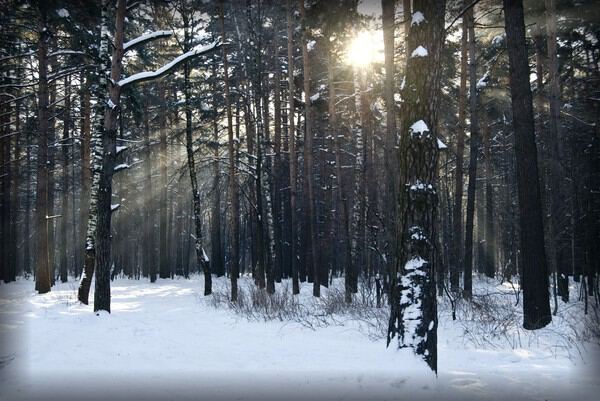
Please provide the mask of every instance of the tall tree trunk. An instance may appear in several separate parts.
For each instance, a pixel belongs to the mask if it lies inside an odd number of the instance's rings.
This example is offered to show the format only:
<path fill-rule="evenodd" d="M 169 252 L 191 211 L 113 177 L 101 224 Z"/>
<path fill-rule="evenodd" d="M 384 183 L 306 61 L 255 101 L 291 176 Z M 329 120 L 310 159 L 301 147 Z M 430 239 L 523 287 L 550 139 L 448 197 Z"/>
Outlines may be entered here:
<path fill-rule="evenodd" d="M 90 79 L 82 73 L 81 80 L 86 83 L 83 85 L 82 92 L 80 96 L 82 118 L 81 133 L 81 186 L 79 220 L 80 236 L 81 244 L 84 245 L 86 241 L 86 225 L 90 210 L 90 192 L 92 181 L 91 156 L 91 110 Z M 77 246 L 80 257 L 77 258 L 76 270 L 78 274 L 83 273 L 82 266 L 81 249 L 85 250 L 85 246 L 82 248 Z"/>
<path fill-rule="evenodd" d="M 450 271 L 450 280 L 451 290 L 455 293 L 459 292 L 459 283 L 460 273 L 464 267 L 463 263 L 464 259 L 463 222 L 463 181 L 464 175 L 463 168 L 465 135 L 466 125 L 465 121 L 466 111 L 466 99 L 468 67 L 468 17 L 463 15 L 462 27 L 460 80 L 458 106 L 458 123 L 456 135 L 456 164 L 455 177 L 453 219 L 452 217 L 453 230 L 452 257 Z"/>
<path fill-rule="evenodd" d="M 436 173 L 438 158 L 436 111 L 439 86 L 439 65 L 444 36 L 445 0 L 430 1 L 414 0 L 414 9 L 423 14 L 424 20 L 411 26 L 407 44 L 408 54 L 406 73 L 406 84 L 402 92 L 404 102 L 401 128 L 400 159 L 399 217 L 398 232 L 399 239 L 398 259 L 392 277 L 392 298 L 390 320 L 388 330 L 388 346 L 393 336 L 398 335 L 399 347 L 412 347 L 417 354 L 425 360 L 432 370 L 437 371 L 437 311 L 435 277 L 435 252 L 437 197 Z M 419 46 L 427 51 L 426 56 L 419 56 L 426 52 L 414 52 Z"/>
<path fill-rule="evenodd" d="M 169 265 L 169 260 L 167 243 L 168 223 L 168 212 L 169 208 L 168 197 L 168 160 L 167 137 L 167 116 L 168 110 L 166 106 L 166 88 L 164 82 L 160 82 L 161 104 L 162 109 L 160 113 L 159 122 L 160 148 L 158 160 L 159 166 L 159 202 L 160 212 L 159 221 L 160 225 L 159 230 L 159 277 L 164 279 L 171 277 L 171 271 Z"/>
<path fill-rule="evenodd" d="M 62 145 L 63 157 L 63 165 L 62 206 L 61 229 L 61 245 L 60 250 L 61 254 L 60 269 L 60 278 L 62 283 L 67 282 L 68 278 L 68 240 L 69 206 L 68 202 L 69 178 L 68 172 L 69 168 L 69 149 L 73 146 L 69 136 L 70 124 L 70 114 L 71 110 L 70 97 L 70 79 L 67 75 L 64 80 L 65 90 Z"/>
<path fill-rule="evenodd" d="M 112 262 L 111 251 L 111 219 L 113 210 L 112 205 L 112 180 L 114 172 L 116 157 L 117 118 L 120 111 L 119 107 L 120 101 L 120 87 L 115 84 L 121 77 L 124 31 L 124 24 L 126 9 L 126 0 L 118 0 L 116 9 L 114 38 L 110 72 L 110 82 L 108 89 L 110 101 L 105 110 L 102 140 L 103 151 L 99 185 L 97 210 L 98 214 L 98 222 L 96 232 L 96 260 L 95 271 L 96 275 L 94 299 L 94 311 L 105 311 L 110 312 L 110 271 Z M 108 3 L 103 3 L 103 7 L 108 7 Z"/>
<path fill-rule="evenodd" d="M 212 261 L 211 268 L 214 273 L 219 277 L 224 274 L 221 234 L 221 204 L 220 181 L 219 144 L 217 96 L 216 77 L 216 58 L 213 62 L 213 88 L 212 93 L 213 97 L 212 101 L 213 105 L 213 147 L 212 180 L 212 193 L 213 191 L 211 214 L 211 257 Z"/>
<path fill-rule="evenodd" d="M 308 215 L 308 249 L 310 253 L 310 262 L 312 270 L 313 280 L 313 296 L 320 297 L 320 280 L 319 267 L 317 261 L 315 219 L 315 205 L 313 175 L 313 120 L 311 99 L 311 73 L 309 55 L 307 46 L 308 42 L 308 30 L 306 18 L 306 12 L 304 0 L 299 0 L 299 5 L 302 29 L 302 39 L 303 79 L 305 98 L 305 129 L 304 152 L 304 164 L 305 186 L 307 194 L 306 200 Z"/>
<path fill-rule="evenodd" d="M 39 294 L 48 293 L 51 288 L 51 275 L 48 257 L 48 153 L 48 106 L 49 102 L 48 85 L 48 61 L 47 57 L 49 33 L 47 26 L 47 4 L 39 3 L 40 16 L 38 30 L 38 102 L 38 136 L 36 208 L 37 218 L 37 252 L 36 281 L 35 288 Z"/>
<path fill-rule="evenodd" d="M 504 0 L 505 23 L 510 69 L 510 79 L 516 159 L 520 222 L 521 257 L 523 268 L 522 284 L 524 320 L 523 325 L 525 329 L 540 329 L 551 322 L 548 288 L 549 284 L 544 245 L 544 234 L 536 148 L 532 97 L 529 79 L 529 70 L 524 21 L 523 5 L 521 0 Z"/>
<path fill-rule="evenodd" d="M 398 162 L 396 122 L 396 110 L 394 97 L 395 85 L 394 73 L 395 75 L 394 61 L 395 47 L 394 42 L 395 6 L 396 0 L 382 0 L 382 17 L 385 63 L 385 87 L 384 91 L 386 108 L 386 132 L 384 152 L 385 177 L 386 193 L 384 205 L 384 218 L 386 234 L 385 254 L 387 263 L 386 270 L 386 282 L 396 262 L 396 250 L 395 239 L 397 216 L 397 195 L 398 179 L 397 170 Z"/>
<path fill-rule="evenodd" d="M 477 171 L 479 144 L 478 96 L 477 87 L 477 73 L 476 48 L 474 22 L 474 11 L 472 7 L 467 13 L 466 16 L 469 33 L 469 103 L 471 135 L 470 136 L 470 151 L 468 172 L 469 180 L 467 194 L 466 223 L 465 232 L 463 296 L 470 300 L 472 293 L 473 247 L 473 234 L 477 180 Z"/>
<path fill-rule="evenodd" d="M 290 239 L 291 268 L 292 280 L 293 294 L 299 294 L 299 282 L 297 252 L 296 206 L 296 166 L 297 162 L 296 153 L 296 130 L 294 117 L 295 115 L 294 95 L 295 91 L 294 78 L 294 51 L 293 38 L 294 30 L 292 4 L 291 0 L 287 0 L 287 26 L 288 74 L 288 114 L 289 136 L 289 170 L 290 192 L 290 207 L 291 211 L 290 228 Z"/>
<path fill-rule="evenodd" d="M 156 243 L 155 238 L 155 211 L 154 192 L 152 176 L 152 157 L 150 131 L 150 121 L 149 110 L 150 106 L 149 97 L 149 92 L 145 92 L 145 97 L 143 116 L 144 146 L 144 187 L 145 191 L 148 195 L 144 198 L 144 241 L 142 245 L 143 257 L 143 264 L 142 271 L 144 276 L 148 275 L 151 283 L 155 283 L 157 276 L 157 264 L 155 248 Z M 162 88 L 158 91 L 162 94 Z"/>
<path fill-rule="evenodd" d="M 481 114 L 485 168 L 485 222 L 484 237 L 485 241 L 484 246 L 484 272 L 487 277 L 494 278 L 495 274 L 495 241 L 493 203 L 493 190 L 492 179 L 493 181 L 491 142 L 491 135 L 486 110 L 482 110 Z"/>
<path fill-rule="evenodd" d="M 81 277 L 78 292 L 78 300 L 84 304 L 88 305 L 89 293 L 92 279 L 94 274 L 96 257 L 96 235 L 98 220 L 98 201 L 100 177 L 103 153 L 102 140 L 104 128 L 104 121 L 103 117 L 105 113 L 107 80 L 110 69 L 108 14 L 108 0 L 103 0 L 101 12 L 100 39 L 99 53 L 98 82 L 93 85 L 96 102 L 95 107 L 95 118 L 93 131 L 90 141 L 90 145 L 92 157 L 91 166 L 91 185 L 89 189 L 89 204 L 87 220 L 83 271 Z M 85 159 L 83 168 L 85 169 Z"/>
<path fill-rule="evenodd" d="M 192 193 L 195 242 L 195 247 L 196 259 L 198 266 L 202 269 L 205 283 L 204 290 L 204 296 L 212 294 L 212 278 L 210 270 L 209 259 L 204 250 L 203 245 L 202 220 L 202 209 L 200 199 L 200 194 L 197 179 L 193 148 L 192 127 L 192 119 L 190 85 L 189 79 L 190 75 L 190 67 L 186 61 L 184 68 L 184 88 L 186 123 L 186 150 Z M 188 51 L 190 47 L 189 21 L 184 17 L 185 51 Z"/>
<path fill-rule="evenodd" d="M 222 46 L 222 53 L 224 76 L 225 103 L 227 116 L 229 179 L 229 198 L 231 210 L 230 214 L 231 238 L 230 276 L 231 284 L 231 302 L 237 302 L 238 292 L 238 287 L 237 282 L 239 274 L 240 254 L 240 234 L 239 221 L 240 217 L 239 202 L 239 187 L 237 162 L 237 158 L 239 139 L 239 135 L 234 138 L 233 127 L 233 121 L 229 82 L 228 56 L 226 46 Z M 226 34 L 224 20 L 224 1 L 220 1 L 219 14 L 221 31 L 221 35 L 224 41 L 226 38 Z"/>
<path fill-rule="evenodd" d="M 560 87 L 560 78 L 558 69 L 557 46 L 556 0 L 545 0 L 549 81 L 548 79 L 549 95 L 549 107 L 550 113 L 547 145 L 550 177 L 549 178 L 550 217 L 547 221 L 549 225 L 548 263 L 551 271 L 557 275 L 559 294 L 564 302 L 568 301 L 568 282 L 569 270 L 564 263 L 559 263 L 557 250 L 562 247 L 564 242 L 560 240 L 560 234 L 563 229 L 564 219 L 564 212 L 561 206 L 566 204 L 564 192 L 566 174 L 562 162 L 565 156 L 562 147 L 562 140 L 559 129 L 561 100 Z"/>

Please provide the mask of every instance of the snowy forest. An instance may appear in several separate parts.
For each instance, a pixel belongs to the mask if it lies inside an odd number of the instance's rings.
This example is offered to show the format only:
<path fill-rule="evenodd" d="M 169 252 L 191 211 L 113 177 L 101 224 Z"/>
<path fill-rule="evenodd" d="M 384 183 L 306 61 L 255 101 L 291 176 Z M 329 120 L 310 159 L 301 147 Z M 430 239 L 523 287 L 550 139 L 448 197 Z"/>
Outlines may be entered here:
<path fill-rule="evenodd" d="M 593 400 L 600 391 L 600 3 L 594 0 L 0 0 L 0 398 L 8 400 L 132 399 L 351 400 L 409 399 L 504 400 Z"/>

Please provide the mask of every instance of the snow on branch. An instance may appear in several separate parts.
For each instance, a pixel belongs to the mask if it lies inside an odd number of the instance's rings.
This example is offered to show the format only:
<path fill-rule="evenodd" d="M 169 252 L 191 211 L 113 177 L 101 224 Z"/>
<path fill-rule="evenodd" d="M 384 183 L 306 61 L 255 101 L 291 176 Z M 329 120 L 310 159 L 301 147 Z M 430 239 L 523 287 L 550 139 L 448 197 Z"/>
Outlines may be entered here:
<path fill-rule="evenodd" d="M 116 173 L 123 170 L 127 169 L 131 166 L 125 163 L 123 163 L 114 167 L 114 168 L 113 172 Z"/>
<path fill-rule="evenodd" d="M 53 52 L 49 54 L 48 53 L 48 58 L 64 55 L 85 55 L 86 53 L 82 51 L 74 50 L 58 50 L 60 51 Z"/>
<path fill-rule="evenodd" d="M 157 31 L 148 33 L 140 36 L 128 42 L 124 43 L 123 48 L 124 52 L 129 50 L 136 46 L 149 41 L 159 38 L 166 37 L 170 37 L 173 33 L 173 31 L 160 30 L 162 31 Z"/>
<path fill-rule="evenodd" d="M 168 73 L 180 64 L 193 57 L 201 55 L 218 48 L 223 44 L 219 41 L 216 41 L 210 44 L 202 46 L 196 46 L 191 50 L 179 56 L 167 64 L 155 71 L 147 71 L 138 73 L 123 79 L 117 82 L 120 87 L 124 87 L 130 84 L 142 81 L 156 79 Z"/>

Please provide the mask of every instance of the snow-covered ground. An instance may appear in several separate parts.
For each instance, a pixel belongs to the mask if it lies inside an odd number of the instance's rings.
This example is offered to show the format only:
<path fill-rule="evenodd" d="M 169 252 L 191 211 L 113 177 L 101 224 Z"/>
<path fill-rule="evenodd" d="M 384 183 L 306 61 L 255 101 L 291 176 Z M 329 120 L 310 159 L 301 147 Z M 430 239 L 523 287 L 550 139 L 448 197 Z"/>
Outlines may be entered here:
<path fill-rule="evenodd" d="M 226 307 L 215 308 L 209 297 L 202 297 L 202 277 L 189 279 L 160 280 L 156 283 L 119 279 L 112 283 L 112 314 L 94 315 L 91 306 L 80 305 L 76 300 L 76 283 L 57 284 L 48 295 L 35 295 L 33 281 L 23 279 L 0 288 L 0 400 L 169 400 L 173 399 L 208 400 L 322 400 L 445 399 L 462 400 L 596 400 L 600 392 L 597 360 L 600 355 L 597 345 L 571 342 L 569 319 L 556 318 L 550 326 L 531 335 L 520 331 L 506 331 L 498 338 L 478 338 L 478 323 L 449 318 L 448 301 L 440 301 L 439 370 L 437 377 L 407 349 L 386 348 L 384 339 L 373 340 L 355 318 L 339 316 L 330 326 L 316 325 L 312 328 L 297 321 L 250 321 Z M 475 291 L 512 291 L 507 287 L 476 280 Z M 311 285 L 302 286 L 300 303 L 311 305 Z M 579 314 L 579 305 L 560 305 L 565 314 Z M 215 279 L 216 290 L 224 291 L 226 279 Z M 248 285 L 250 279 L 244 278 L 241 283 Z M 459 315 L 467 312 L 459 308 Z"/>

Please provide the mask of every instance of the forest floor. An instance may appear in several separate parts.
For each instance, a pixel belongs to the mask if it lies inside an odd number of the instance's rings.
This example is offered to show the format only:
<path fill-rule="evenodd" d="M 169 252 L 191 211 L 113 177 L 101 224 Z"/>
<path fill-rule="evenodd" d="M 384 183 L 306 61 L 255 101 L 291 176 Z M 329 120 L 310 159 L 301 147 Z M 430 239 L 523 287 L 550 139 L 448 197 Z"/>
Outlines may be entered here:
<path fill-rule="evenodd" d="M 33 281 L 24 279 L 0 287 L 0 400 L 169 400 L 173 399 L 208 400 L 381 400 L 386 399 L 525 400 L 596 400 L 600 393 L 599 366 L 600 346 L 587 334 L 581 301 L 577 301 L 578 284 L 572 285 L 572 303 L 559 305 L 559 313 L 548 327 L 532 333 L 519 329 L 520 305 L 515 306 L 517 294 L 513 286 L 479 278 L 474 279 L 474 304 L 460 302 L 457 307 L 457 320 L 453 321 L 447 297 L 439 298 L 438 359 L 439 372 L 437 377 L 407 349 L 397 350 L 396 341 L 386 349 L 384 309 L 369 308 L 359 314 L 334 304 L 343 282 L 336 280 L 330 289 L 323 289 L 323 299 L 317 302 L 311 297 L 312 285 L 304 283 L 295 305 L 296 315 L 286 318 L 279 313 L 249 314 L 226 304 L 227 282 L 225 278 L 215 279 L 215 296 L 202 297 L 203 278 L 191 279 L 159 280 L 155 283 L 120 278 L 112 282 L 112 314 L 93 314 L 92 307 L 79 304 L 76 299 L 77 282 L 59 283 L 47 295 L 35 295 Z M 242 298 L 250 299 L 251 281 L 246 277 L 241 278 Z M 287 298 L 287 284 L 278 285 L 278 293 Z M 366 303 L 364 294 L 356 294 L 356 304 Z"/>

